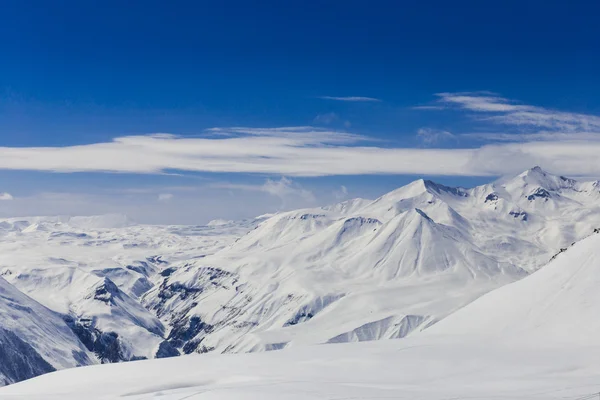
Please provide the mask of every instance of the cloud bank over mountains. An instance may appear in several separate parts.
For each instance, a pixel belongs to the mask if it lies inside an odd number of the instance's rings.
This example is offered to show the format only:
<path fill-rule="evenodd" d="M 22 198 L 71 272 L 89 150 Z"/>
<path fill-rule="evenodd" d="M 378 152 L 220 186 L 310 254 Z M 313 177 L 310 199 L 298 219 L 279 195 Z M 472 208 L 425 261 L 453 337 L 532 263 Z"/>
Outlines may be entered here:
<path fill-rule="evenodd" d="M 567 134 L 563 132 L 532 134 L 519 141 L 519 134 L 512 134 L 516 139 L 507 141 L 506 134 L 496 132 L 490 136 L 491 140 L 500 138 L 503 142 L 489 143 L 473 148 L 417 148 L 383 147 L 388 143 L 373 142 L 366 136 L 307 127 L 262 129 L 246 128 L 220 129 L 213 131 L 222 135 L 214 137 L 187 138 L 170 135 L 127 136 L 115 138 L 112 142 L 60 147 L 0 147 L 0 169 L 58 172 L 97 172 L 159 174 L 177 171 L 244 173 L 310 177 L 340 175 L 411 174 L 467 176 L 490 176 L 510 174 L 539 164 L 550 171 L 576 175 L 600 176 L 600 164 L 596 161 L 600 150 L 600 134 L 589 132 Z"/>

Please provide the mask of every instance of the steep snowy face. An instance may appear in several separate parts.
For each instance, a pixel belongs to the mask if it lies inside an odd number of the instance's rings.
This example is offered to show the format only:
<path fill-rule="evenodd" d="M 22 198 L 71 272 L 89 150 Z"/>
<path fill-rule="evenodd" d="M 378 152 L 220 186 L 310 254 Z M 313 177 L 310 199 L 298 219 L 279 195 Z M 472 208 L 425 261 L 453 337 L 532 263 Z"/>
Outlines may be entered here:
<path fill-rule="evenodd" d="M 122 291 L 109 277 L 85 271 L 73 266 L 60 268 L 37 268 L 24 272 L 6 273 L 5 276 L 18 288 L 62 315 L 65 320 L 90 351 L 93 351 L 101 362 L 111 362 L 154 357 L 163 336 L 165 329 L 162 323 L 135 300 Z M 109 275 L 113 271 L 107 271 Z"/>
<path fill-rule="evenodd" d="M 0 386 L 30 378 L 45 373 L 64 368 L 87 365 L 95 363 L 95 357 L 88 351 L 60 317 L 13 287 L 7 281 L 0 277 Z"/>
<path fill-rule="evenodd" d="M 522 280 L 505 286 L 485 295 L 427 330 L 429 334 L 490 335 L 518 341 L 530 340 L 539 342 L 578 345 L 600 345 L 600 322 L 598 318 L 600 311 L 600 292 L 598 288 L 600 284 L 600 229 L 595 234 L 561 251 L 548 265 Z"/>

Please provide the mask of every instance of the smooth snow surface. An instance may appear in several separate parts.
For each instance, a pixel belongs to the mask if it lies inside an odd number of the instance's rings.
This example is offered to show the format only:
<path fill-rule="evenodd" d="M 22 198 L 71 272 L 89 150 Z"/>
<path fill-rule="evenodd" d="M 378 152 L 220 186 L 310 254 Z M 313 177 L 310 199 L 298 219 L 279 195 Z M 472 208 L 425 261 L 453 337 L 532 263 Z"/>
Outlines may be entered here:
<path fill-rule="evenodd" d="M 503 287 L 485 295 L 429 329 L 425 334 L 449 334 L 458 335 L 481 334 L 496 336 L 500 340 L 522 341 L 527 340 L 540 343 L 552 343 L 558 346 L 570 346 L 582 344 L 600 346 L 600 232 L 595 234 L 575 244 L 559 254 L 549 264 L 530 276 L 522 280 Z"/>
<path fill-rule="evenodd" d="M 521 400 L 574 399 L 600 390 L 598 359 L 600 355 L 600 347 L 547 348 L 515 345 L 509 346 L 476 338 L 460 338 L 456 340 L 412 337 L 407 339 L 363 343 L 331 344 L 255 354 L 209 354 L 70 369 L 45 375 L 0 389 L 0 399 L 55 400 L 102 399 L 205 400 L 304 400 L 397 399 L 417 400 L 476 399 Z"/>

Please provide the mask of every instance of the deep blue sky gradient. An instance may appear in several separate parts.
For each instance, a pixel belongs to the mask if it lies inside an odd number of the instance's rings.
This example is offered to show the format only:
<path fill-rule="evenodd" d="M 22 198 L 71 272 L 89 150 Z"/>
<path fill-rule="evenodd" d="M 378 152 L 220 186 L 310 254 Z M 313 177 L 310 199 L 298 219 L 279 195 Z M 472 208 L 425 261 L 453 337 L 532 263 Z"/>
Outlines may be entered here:
<path fill-rule="evenodd" d="M 338 117 L 329 127 L 343 130 L 345 120 L 351 124 L 348 130 L 388 141 L 394 145 L 418 146 L 414 133 L 423 126 L 460 132 L 478 129 L 476 123 L 455 113 L 418 111 L 410 107 L 432 102 L 434 93 L 487 90 L 530 104 L 590 114 L 600 114 L 600 2 L 596 1 L 260 1 L 60 1 L 6 0 L 0 12 L 0 146 L 60 146 L 107 141 L 117 136 L 161 132 L 195 136 L 214 126 L 241 126 L 264 127 L 319 125 L 315 116 L 334 112 Z M 76 186 L 105 187 L 171 183 L 180 184 L 187 179 L 223 179 L 209 174 L 180 178 L 93 174 L 55 174 L 1 171 L 0 176 L 7 190 L 26 193 L 41 187 L 47 190 Z M 361 185 L 366 192 L 384 192 L 415 177 L 333 178 L 308 179 L 307 185 Z M 319 96 L 365 96 L 377 98 L 383 102 L 359 103 L 327 101 Z M 443 183 L 471 185 L 486 179 L 444 178 Z M 224 179 L 257 181 L 265 177 L 231 175 Z"/>

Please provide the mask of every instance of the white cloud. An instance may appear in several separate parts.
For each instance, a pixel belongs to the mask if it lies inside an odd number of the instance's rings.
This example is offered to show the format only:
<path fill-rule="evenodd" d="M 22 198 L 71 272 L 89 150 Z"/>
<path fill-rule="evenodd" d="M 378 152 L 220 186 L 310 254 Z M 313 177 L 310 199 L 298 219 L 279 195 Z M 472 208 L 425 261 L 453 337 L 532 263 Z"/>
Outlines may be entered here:
<path fill-rule="evenodd" d="M 377 98 L 368 97 L 356 96 L 338 97 L 334 96 L 321 96 L 320 98 L 322 99 L 338 101 L 353 102 L 380 102 L 383 101 Z"/>
<path fill-rule="evenodd" d="M 283 177 L 278 181 L 267 179 L 266 183 L 260 189 L 265 192 L 278 197 L 283 200 L 290 196 L 298 196 L 306 200 L 311 202 L 315 200 L 315 198 L 312 192 L 301 187 L 300 185 L 285 177 Z"/>
<path fill-rule="evenodd" d="M 459 135 L 460 137 L 486 141 L 509 142 L 549 141 L 600 141 L 600 133 L 590 132 L 560 132 L 538 131 L 540 132 L 528 133 L 496 133 L 492 132 L 484 133 L 467 133 Z"/>
<path fill-rule="evenodd" d="M 340 189 L 333 192 L 334 198 L 337 200 L 342 200 L 347 198 L 348 196 L 348 190 L 346 186 L 343 185 L 338 188 Z"/>
<path fill-rule="evenodd" d="M 472 112 L 488 114 L 485 119 L 496 123 L 515 126 L 543 128 L 558 131 L 572 132 L 589 131 L 600 131 L 600 116 L 554 110 L 541 107 L 516 103 L 516 102 L 488 92 L 466 92 L 464 93 L 438 93 L 438 105 L 455 106 Z"/>
<path fill-rule="evenodd" d="M 159 202 L 166 202 L 171 200 L 172 198 L 173 200 L 174 195 L 170 193 L 160 193 L 157 198 Z"/>
<path fill-rule="evenodd" d="M 0 193 L 0 201 L 14 200 L 12 199 L 14 199 L 12 195 L 10 193 L 4 192 L 2 193 Z"/>
<path fill-rule="evenodd" d="M 428 128 L 420 128 L 417 132 L 417 138 L 423 142 L 424 144 L 431 145 L 437 144 L 444 141 L 449 140 L 456 140 L 456 136 L 451 133 L 447 131 L 443 130 Z"/>
<path fill-rule="evenodd" d="M 246 191 L 263 192 L 279 198 L 283 202 L 290 198 L 295 197 L 303 200 L 307 202 L 315 202 L 315 196 L 311 191 L 304 188 L 299 184 L 286 177 L 283 177 L 279 180 L 267 179 L 264 184 L 260 185 L 221 182 L 210 184 L 211 188 Z"/>
<path fill-rule="evenodd" d="M 491 158 L 495 155 L 517 154 L 521 165 L 528 167 L 541 164 L 561 166 L 560 174 L 581 174 L 580 166 L 585 165 L 587 170 L 596 171 L 590 175 L 600 175 L 600 165 L 597 161 L 597 155 L 600 150 L 600 142 L 565 140 L 532 141 L 515 145 L 509 143 L 470 148 L 441 149 L 437 148 L 391 148 L 363 145 L 369 139 L 361 135 L 306 127 L 261 129 L 249 128 L 218 128 L 210 131 L 226 133 L 231 136 L 185 138 L 169 135 L 132 136 L 115 138 L 112 142 L 76 146 L 56 147 L 0 147 L 0 170 L 33 170 L 57 172 L 116 172 L 154 174 L 175 171 L 187 171 L 249 173 L 286 176 L 309 176 L 397 174 L 473 176 L 499 175 L 520 171 L 510 162 L 499 163 L 493 169 L 483 154 Z M 548 146 L 552 146 L 552 153 L 543 153 Z"/>

